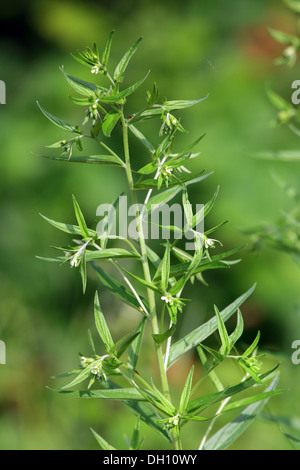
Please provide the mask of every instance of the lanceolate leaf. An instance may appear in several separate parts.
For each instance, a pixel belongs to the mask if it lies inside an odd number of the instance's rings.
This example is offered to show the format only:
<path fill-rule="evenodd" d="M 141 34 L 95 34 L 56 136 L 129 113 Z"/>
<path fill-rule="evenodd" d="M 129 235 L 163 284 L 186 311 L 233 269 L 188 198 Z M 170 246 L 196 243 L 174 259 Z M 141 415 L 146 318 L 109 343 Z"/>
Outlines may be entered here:
<path fill-rule="evenodd" d="M 217 321 L 216 316 L 210 320 L 183 337 L 183 338 L 172 345 L 170 349 L 170 353 L 168 363 L 168 367 L 171 365 L 185 353 L 195 347 L 202 342 L 212 334 L 217 328 Z M 222 311 L 219 313 L 224 321 L 228 320 L 236 311 L 245 300 L 251 295 L 255 288 L 255 284 L 245 293 L 238 298 L 232 303 Z"/>
<path fill-rule="evenodd" d="M 126 69 L 131 58 L 137 49 L 142 39 L 143 38 L 139 38 L 124 55 L 120 61 L 115 69 L 113 77 L 115 80 L 121 82 L 123 78 Z"/>
<path fill-rule="evenodd" d="M 217 403 L 227 398 L 234 396 L 247 390 L 252 387 L 257 385 L 257 383 L 254 379 L 250 377 L 234 386 L 225 389 L 218 392 L 213 393 L 199 397 L 190 401 L 187 408 L 187 412 L 191 414 L 194 413 L 198 413 L 204 411 L 209 406 L 213 403 Z M 262 383 L 270 379 L 275 372 L 278 367 L 278 365 L 272 369 L 264 373 L 259 376 Z"/>
<path fill-rule="evenodd" d="M 250 405 L 244 409 L 242 413 L 235 419 L 230 423 L 227 424 L 214 434 L 206 443 L 203 450 L 225 450 L 237 440 L 250 425 L 261 411 L 267 403 L 269 398 L 266 399 Z M 279 379 L 277 375 L 266 390 L 268 392 L 276 389 Z"/>
<path fill-rule="evenodd" d="M 72 196 L 73 202 L 76 218 L 82 234 L 84 238 L 85 237 L 88 238 L 89 236 L 89 232 L 83 215 L 75 196 L 73 194 Z"/>
<path fill-rule="evenodd" d="M 114 343 L 111 336 L 109 329 L 102 311 L 101 308 L 99 300 L 98 294 L 96 291 L 94 302 L 94 310 L 95 324 L 100 337 L 102 340 L 105 346 L 107 352 L 110 352 L 114 347 Z"/>
<path fill-rule="evenodd" d="M 206 99 L 209 96 L 207 95 L 198 99 L 192 100 L 182 100 L 168 101 L 164 102 L 163 106 L 165 110 L 171 111 L 180 109 L 184 109 L 188 107 L 194 106 L 194 105 L 199 103 Z"/>
<path fill-rule="evenodd" d="M 194 366 L 192 366 L 185 383 L 184 388 L 181 395 L 179 409 L 179 413 L 181 414 L 185 413 L 187 407 L 189 402 L 191 392 L 193 375 L 194 370 Z"/>
<path fill-rule="evenodd" d="M 76 235 L 82 235 L 82 233 L 80 227 L 75 225 L 58 222 L 48 218 L 44 215 L 40 214 L 45 220 L 58 229 L 69 234 Z M 88 230 L 88 236 L 93 238 L 97 237 L 97 232 L 93 230 L 89 229 Z"/>
<path fill-rule="evenodd" d="M 91 251 L 87 250 L 86 253 L 86 257 L 87 261 L 89 261 L 95 259 L 102 259 L 133 258 L 138 258 L 137 254 L 124 249 L 118 248 L 109 248 L 111 249 L 106 249 L 94 251 Z"/>
<path fill-rule="evenodd" d="M 149 74 L 149 71 L 146 76 L 137 82 L 133 85 L 122 91 L 116 94 L 109 95 L 102 95 L 100 99 L 101 103 L 116 103 L 122 100 L 134 92 L 145 80 Z"/>
<path fill-rule="evenodd" d="M 142 345 L 143 338 L 146 322 L 146 317 L 143 317 L 137 329 L 138 335 L 131 344 L 129 350 L 128 355 L 127 366 L 134 371 L 136 370 L 138 361 L 139 358 Z"/>
<path fill-rule="evenodd" d="M 77 126 L 74 126 L 70 124 L 63 120 L 56 117 L 42 108 L 42 106 L 37 102 L 38 105 L 40 109 L 43 113 L 52 123 L 61 128 L 68 131 L 80 134 L 81 133 Z"/>
<path fill-rule="evenodd" d="M 59 393 L 66 394 L 73 397 L 89 399 L 93 398 L 100 399 L 109 399 L 122 400 L 120 401 L 126 400 L 133 401 L 131 400 L 138 401 L 145 401 L 145 398 L 134 388 L 115 388 L 111 389 L 102 389 L 98 390 L 94 389 L 88 390 L 58 390 Z"/>
<path fill-rule="evenodd" d="M 85 96 L 92 97 L 93 97 L 98 94 L 102 91 L 106 91 L 105 90 L 104 88 L 89 82 L 79 79 L 68 74 L 62 69 L 61 69 L 66 79 L 70 86 L 80 94 Z"/>
<path fill-rule="evenodd" d="M 109 35 L 108 39 L 107 41 L 102 55 L 101 62 L 103 66 L 106 66 L 108 62 L 110 54 L 112 40 L 114 35 L 114 29 Z"/>
<path fill-rule="evenodd" d="M 97 433 L 91 428 L 91 430 L 95 438 L 100 446 L 103 450 L 117 450 L 112 446 Z"/>
<path fill-rule="evenodd" d="M 124 302 L 137 310 L 141 311 L 141 306 L 139 302 L 131 290 L 128 289 L 116 279 L 109 274 L 100 267 L 91 262 L 91 264 L 102 284 L 107 288 L 117 297 Z M 148 304 L 147 300 L 142 297 L 140 297 L 144 305 L 148 310 Z"/>
<path fill-rule="evenodd" d="M 51 160 L 55 160 L 64 162 L 83 163 L 94 164 L 107 165 L 120 166 L 124 167 L 124 164 L 121 159 L 113 155 L 102 155 L 80 156 L 76 156 L 66 157 L 63 155 L 54 156 L 48 155 L 40 155 L 41 157 L 46 158 Z"/>
<path fill-rule="evenodd" d="M 140 182 L 138 182 L 134 185 L 134 189 L 140 190 L 141 189 L 157 189 L 158 187 L 158 180 L 154 179 L 147 179 Z M 196 177 L 192 177 L 188 176 L 188 177 L 181 178 L 180 183 L 185 184 L 186 186 L 188 185 L 197 183 L 205 179 L 210 176 L 213 172 L 204 175 L 200 174 L 200 175 Z M 178 186 L 179 182 L 176 180 L 168 182 L 168 187 L 177 186 Z M 163 188 L 167 187 L 165 182 L 161 187 Z"/>

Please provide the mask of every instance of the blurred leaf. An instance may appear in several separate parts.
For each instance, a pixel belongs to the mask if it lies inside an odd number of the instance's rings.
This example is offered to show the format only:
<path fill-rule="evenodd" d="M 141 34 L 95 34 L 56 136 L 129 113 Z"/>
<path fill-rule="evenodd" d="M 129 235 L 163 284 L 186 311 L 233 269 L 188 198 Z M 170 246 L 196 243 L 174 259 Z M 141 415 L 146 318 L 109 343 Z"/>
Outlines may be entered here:
<path fill-rule="evenodd" d="M 289 44 L 298 45 L 299 43 L 299 39 L 295 36 L 276 30 L 272 28 L 268 28 L 269 34 L 278 42 L 284 44 Z"/>
<path fill-rule="evenodd" d="M 300 151 L 298 150 L 272 150 L 270 151 L 261 151 L 249 154 L 253 157 L 261 159 L 273 160 L 286 161 L 292 162 L 296 161 L 300 161 Z"/>

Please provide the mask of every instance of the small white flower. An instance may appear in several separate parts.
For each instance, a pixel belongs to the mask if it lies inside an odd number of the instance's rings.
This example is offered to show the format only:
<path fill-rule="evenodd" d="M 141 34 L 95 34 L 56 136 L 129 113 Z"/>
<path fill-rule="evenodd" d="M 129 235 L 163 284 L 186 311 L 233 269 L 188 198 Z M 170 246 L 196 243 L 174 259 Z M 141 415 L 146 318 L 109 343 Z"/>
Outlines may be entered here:
<path fill-rule="evenodd" d="M 164 300 L 167 304 L 170 303 L 168 304 L 173 305 L 173 297 L 170 295 L 172 294 L 166 293 L 166 295 L 163 295 L 161 298 L 161 300 Z"/>
<path fill-rule="evenodd" d="M 173 170 L 172 168 L 167 166 L 167 168 L 166 166 L 164 171 L 168 174 L 171 174 Z"/>
<path fill-rule="evenodd" d="M 96 74 L 100 73 L 99 72 L 99 66 L 96 65 L 92 67 L 91 72 L 91 73 Z"/>
<path fill-rule="evenodd" d="M 83 356 L 82 355 L 81 360 L 80 362 L 83 367 L 86 363 L 87 359 L 87 358 Z"/>
<path fill-rule="evenodd" d="M 90 370 L 92 374 L 96 375 L 100 375 L 102 370 L 102 364 L 100 363 L 97 364 L 90 368 Z"/>

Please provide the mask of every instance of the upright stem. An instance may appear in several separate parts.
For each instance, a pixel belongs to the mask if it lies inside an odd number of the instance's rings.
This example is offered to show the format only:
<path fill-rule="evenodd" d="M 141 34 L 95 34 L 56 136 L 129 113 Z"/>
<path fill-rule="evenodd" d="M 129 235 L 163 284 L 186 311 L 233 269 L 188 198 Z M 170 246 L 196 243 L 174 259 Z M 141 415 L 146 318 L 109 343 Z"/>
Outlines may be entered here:
<path fill-rule="evenodd" d="M 143 271 L 145 280 L 149 283 L 152 283 L 150 272 L 146 248 L 145 238 L 142 224 L 139 219 L 139 212 L 137 208 L 137 203 L 138 203 L 135 191 L 133 185 L 133 181 L 130 161 L 130 157 L 128 139 L 128 127 L 122 113 L 121 121 L 122 119 L 123 139 L 124 150 L 126 169 L 126 173 L 131 195 L 132 201 L 136 206 L 136 211 L 138 223 L 139 242 L 141 251 Z M 163 354 L 161 346 L 159 344 L 155 343 L 157 358 L 163 393 L 168 398 L 170 398 L 169 388 L 166 373 L 164 367 Z M 148 288 L 147 293 L 149 304 L 149 310 L 151 318 L 152 328 L 153 334 L 159 334 L 159 330 L 154 291 Z"/>

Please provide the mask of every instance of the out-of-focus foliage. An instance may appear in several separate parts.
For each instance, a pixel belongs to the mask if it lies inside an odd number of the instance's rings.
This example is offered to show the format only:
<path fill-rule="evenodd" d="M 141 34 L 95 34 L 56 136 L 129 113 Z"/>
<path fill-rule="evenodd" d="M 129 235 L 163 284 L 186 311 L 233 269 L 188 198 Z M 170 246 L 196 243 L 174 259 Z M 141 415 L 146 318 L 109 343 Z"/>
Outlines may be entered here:
<path fill-rule="evenodd" d="M 51 449 L 98 448 L 89 428 L 104 429 L 106 438 L 122 448 L 123 437 L 135 424 L 129 422 L 118 405 L 109 402 L 104 409 L 97 401 L 80 402 L 53 394 L 46 386 L 52 387 L 51 375 L 73 368 L 74 343 L 86 350 L 88 343 L 87 329 L 92 325 L 90 295 L 82 296 L 81 281 L 71 270 L 40 262 L 35 255 L 47 256 L 48 239 L 54 244 L 64 243 L 65 237 L 54 229 L 49 238 L 49 227 L 39 215 L 39 211 L 57 220 L 69 219 L 73 223 L 71 196 L 75 189 L 85 213 L 93 222 L 98 204 L 111 201 L 118 195 L 125 180 L 117 168 L 109 167 L 91 172 L 89 167 L 68 167 L 36 157 L 33 153 L 43 153 L 45 142 L 53 143 L 53 129 L 41 115 L 36 100 L 57 115 L 72 122 L 74 107 L 65 98 L 68 87 L 58 66 L 75 75 L 80 66 L 67 54 L 104 41 L 113 28 L 121 40 L 116 41 L 115 60 L 140 36 L 144 36 L 143 45 L 135 58 L 139 68 L 148 71 L 149 57 L 152 65 L 149 83 L 158 82 L 163 96 L 187 99 L 210 93 L 200 109 L 186 113 L 186 127 L 194 134 L 207 133 L 202 146 L 201 167 L 215 173 L 201 188 L 200 195 L 195 187 L 189 196 L 193 203 L 200 203 L 211 198 L 219 183 L 221 196 L 210 215 L 209 226 L 226 216 L 230 221 L 220 229 L 220 237 L 229 249 L 249 241 L 248 236 L 241 229 L 277 218 L 279 210 L 291 208 L 291 202 L 270 178 L 270 168 L 297 189 L 299 164 L 255 159 L 248 157 L 250 151 L 293 149 L 298 145 L 298 137 L 284 127 L 280 132 L 266 125 L 275 115 L 265 94 L 265 81 L 276 79 L 276 90 L 289 102 L 292 81 L 297 79 L 297 68 L 286 70 L 276 68 L 273 63 L 282 50 L 268 34 L 267 27 L 295 34 L 294 22 L 281 1 L 243 0 L 239 2 L 208 2 L 195 0 L 127 2 L 116 1 L 36 1 L 7 3 L 1 7 L 1 27 L 0 48 L 1 78 L 6 84 L 6 105 L 0 105 L 1 132 L 0 181 L 1 245 L 0 270 L 0 337 L 7 346 L 7 365 L 0 365 L 0 449 Z M 245 326 L 250 342 L 254 331 L 261 329 L 261 344 L 281 359 L 281 387 L 290 389 L 289 394 L 275 398 L 272 403 L 272 414 L 265 415 L 235 444 L 235 448 L 254 449 L 291 449 L 291 442 L 280 432 L 300 436 L 299 409 L 300 367 L 291 363 L 291 342 L 300 337 L 299 270 L 286 254 L 268 248 L 255 254 L 246 248 L 241 255 L 243 262 L 229 271 L 211 272 L 206 278 L 209 285 L 200 295 L 191 289 L 193 310 L 188 314 L 189 324 L 181 323 L 181 333 L 187 332 L 213 314 L 213 303 L 223 307 L 257 281 L 256 293 L 244 306 Z M 116 331 L 129 321 L 124 311 L 103 292 L 103 309 L 111 311 L 111 328 Z M 188 365 L 179 363 L 170 372 L 170 380 L 176 384 L 178 375 L 187 370 Z M 197 424 L 186 439 L 193 445 L 198 445 Z M 132 157 L 140 162 L 144 158 L 138 144 Z M 97 279 L 86 288 L 91 295 L 97 285 Z M 144 99 L 144 90 L 138 90 L 137 99 Z M 182 135 L 182 146 L 187 142 L 188 136 Z M 58 128 L 56 141 L 63 136 Z M 153 446 L 157 446 L 156 437 L 153 433 Z"/>

